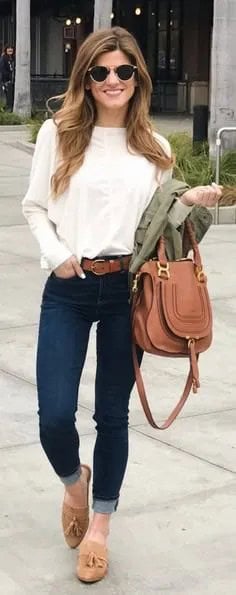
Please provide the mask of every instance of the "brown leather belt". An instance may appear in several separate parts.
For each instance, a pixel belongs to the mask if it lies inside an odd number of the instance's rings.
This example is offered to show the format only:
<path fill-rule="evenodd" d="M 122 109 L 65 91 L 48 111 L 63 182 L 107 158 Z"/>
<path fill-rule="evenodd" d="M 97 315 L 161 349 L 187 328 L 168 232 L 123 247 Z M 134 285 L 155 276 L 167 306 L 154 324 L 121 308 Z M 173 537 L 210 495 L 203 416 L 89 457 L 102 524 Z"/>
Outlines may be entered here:
<path fill-rule="evenodd" d="M 119 272 L 123 270 L 127 271 L 129 269 L 129 265 L 131 258 L 130 254 L 126 256 L 120 257 L 113 259 L 94 259 L 83 258 L 81 264 L 82 268 L 86 271 L 90 271 L 96 275 L 103 275 L 111 273 Z"/>

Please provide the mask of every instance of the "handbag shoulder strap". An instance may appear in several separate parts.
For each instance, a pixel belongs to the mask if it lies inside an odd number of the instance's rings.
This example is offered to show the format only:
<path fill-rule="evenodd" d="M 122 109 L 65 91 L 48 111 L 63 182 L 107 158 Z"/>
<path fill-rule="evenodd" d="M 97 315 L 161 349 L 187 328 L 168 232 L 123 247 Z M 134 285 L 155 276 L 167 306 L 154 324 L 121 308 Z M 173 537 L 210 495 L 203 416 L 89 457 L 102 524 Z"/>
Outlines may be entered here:
<path fill-rule="evenodd" d="M 137 356 L 136 346 L 133 342 L 132 348 L 134 368 L 135 372 L 136 380 L 137 387 L 140 399 L 144 412 L 149 423 L 153 428 L 161 430 L 167 429 L 171 425 L 178 415 L 182 409 L 189 395 L 193 382 L 193 378 L 192 369 L 190 368 L 185 387 L 182 395 L 177 404 L 170 414 L 166 421 L 162 425 L 158 425 L 155 421 L 152 415 L 149 405 L 146 393 L 142 376 Z"/>

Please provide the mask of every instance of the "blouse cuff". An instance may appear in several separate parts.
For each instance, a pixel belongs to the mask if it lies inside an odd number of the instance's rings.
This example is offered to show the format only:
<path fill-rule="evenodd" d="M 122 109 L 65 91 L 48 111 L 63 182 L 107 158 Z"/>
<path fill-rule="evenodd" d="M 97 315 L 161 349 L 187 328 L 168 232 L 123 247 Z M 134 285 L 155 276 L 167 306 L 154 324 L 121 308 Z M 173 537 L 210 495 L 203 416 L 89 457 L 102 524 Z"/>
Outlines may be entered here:
<path fill-rule="evenodd" d="M 176 228 L 178 228 L 183 222 L 191 212 L 193 208 L 193 204 L 192 206 L 188 206 L 182 203 L 180 199 L 176 199 L 170 210 L 168 214 L 168 219 L 171 224 Z"/>

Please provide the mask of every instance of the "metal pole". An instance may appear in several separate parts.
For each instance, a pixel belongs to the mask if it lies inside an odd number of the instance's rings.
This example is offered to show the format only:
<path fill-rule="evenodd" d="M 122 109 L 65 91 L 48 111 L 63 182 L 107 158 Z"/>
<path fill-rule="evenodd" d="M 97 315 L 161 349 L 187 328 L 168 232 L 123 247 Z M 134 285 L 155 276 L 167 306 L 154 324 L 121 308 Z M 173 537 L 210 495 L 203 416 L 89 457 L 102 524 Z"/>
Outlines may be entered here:
<path fill-rule="evenodd" d="M 216 169 L 215 178 L 216 184 L 219 184 L 220 180 L 220 168 L 221 148 L 221 137 L 220 137 L 216 139 Z M 218 224 L 219 224 L 219 202 L 217 202 L 215 209 L 215 223 Z"/>
<path fill-rule="evenodd" d="M 222 147 L 221 141 L 222 135 L 226 132 L 232 132 L 230 131 L 236 132 L 236 127 L 222 127 L 217 131 L 216 140 L 216 167 L 215 180 L 216 184 L 220 184 L 220 169 L 221 149 L 221 145 Z M 215 209 L 215 223 L 219 225 L 219 203 L 217 203 Z"/>

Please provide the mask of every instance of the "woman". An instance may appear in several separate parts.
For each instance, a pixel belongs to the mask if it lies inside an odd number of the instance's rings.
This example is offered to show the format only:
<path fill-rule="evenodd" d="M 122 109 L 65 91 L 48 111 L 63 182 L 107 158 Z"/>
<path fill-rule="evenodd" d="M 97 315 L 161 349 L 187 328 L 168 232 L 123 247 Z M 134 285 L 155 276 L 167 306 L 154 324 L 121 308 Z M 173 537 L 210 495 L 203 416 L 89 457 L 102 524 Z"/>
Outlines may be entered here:
<path fill-rule="evenodd" d="M 50 462 L 65 487 L 62 517 L 65 539 L 72 548 L 80 545 L 77 575 L 80 580 L 90 583 L 102 579 L 107 572 L 108 562 L 107 542 L 111 516 L 117 507 L 128 456 L 128 413 L 129 399 L 134 380 L 131 351 L 130 314 L 128 271 L 136 268 L 131 258 L 140 221 L 148 210 L 160 188 L 166 188 L 171 179 L 173 162 L 168 141 L 152 131 L 148 116 L 151 91 L 151 83 L 144 60 L 135 40 L 126 30 L 118 27 L 90 34 L 79 50 L 62 108 L 49 120 L 44 123 L 39 133 L 33 160 L 30 185 L 23 202 L 23 211 L 42 251 L 42 266 L 52 271 L 44 288 L 38 341 L 37 378 L 41 443 Z M 78 389 L 87 349 L 92 322 L 97 322 L 97 366 L 95 388 L 95 419 L 97 434 L 93 457 L 93 515 L 90 526 L 88 516 L 88 491 L 91 472 L 88 466 L 81 464 L 79 456 L 79 437 L 75 425 Z M 177 199 L 178 192 L 168 193 L 167 207 L 160 208 L 163 225 L 170 225 L 174 235 L 195 204 L 213 206 L 222 193 L 217 186 L 188 190 L 184 184 L 181 198 Z"/>
<path fill-rule="evenodd" d="M 6 103 L 7 109 L 12 110 L 13 108 L 14 85 L 15 71 L 15 67 L 14 50 L 12 46 L 6 45 L 0 59 L 0 80 L 2 84 L 2 89 L 5 95 L 6 99 Z"/>

